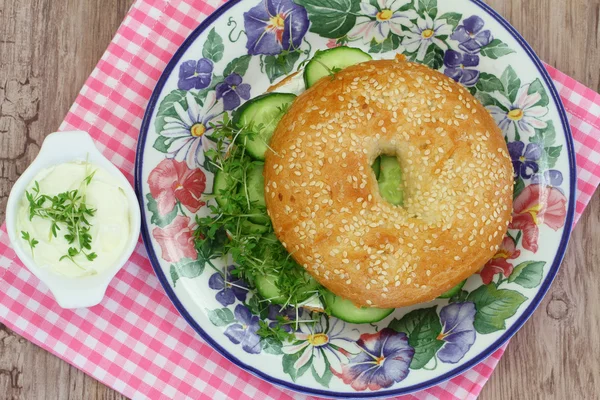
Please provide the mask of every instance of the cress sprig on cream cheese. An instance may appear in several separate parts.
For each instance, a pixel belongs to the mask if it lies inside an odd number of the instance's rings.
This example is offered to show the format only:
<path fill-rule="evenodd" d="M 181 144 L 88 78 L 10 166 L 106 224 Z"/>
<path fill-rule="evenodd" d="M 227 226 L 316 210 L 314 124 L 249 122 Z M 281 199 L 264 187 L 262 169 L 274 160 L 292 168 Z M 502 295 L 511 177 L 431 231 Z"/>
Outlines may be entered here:
<path fill-rule="evenodd" d="M 38 180 L 34 182 L 34 187 L 29 191 L 24 192 L 29 205 L 29 221 L 36 217 L 49 220 L 51 224 L 48 239 L 57 238 L 62 225 L 68 232 L 62 237 L 72 246 L 68 248 L 67 254 L 62 255 L 59 260 L 67 259 L 80 266 L 75 258 L 82 255 L 89 261 L 93 261 L 98 255 L 91 249 L 92 238 L 90 231 L 91 225 L 87 218 L 94 216 L 96 209 L 90 208 L 86 203 L 86 189 L 96 173 L 95 169 L 83 179 L 78 189 L 67 191 L 51 196 L 41 193 Z M 31 236 L 29 232 L 21 231 L 22 238 L 28 242 L 32 252 L 39 242 Z M 86 162 L 86 173 L 89 166 Z"/>

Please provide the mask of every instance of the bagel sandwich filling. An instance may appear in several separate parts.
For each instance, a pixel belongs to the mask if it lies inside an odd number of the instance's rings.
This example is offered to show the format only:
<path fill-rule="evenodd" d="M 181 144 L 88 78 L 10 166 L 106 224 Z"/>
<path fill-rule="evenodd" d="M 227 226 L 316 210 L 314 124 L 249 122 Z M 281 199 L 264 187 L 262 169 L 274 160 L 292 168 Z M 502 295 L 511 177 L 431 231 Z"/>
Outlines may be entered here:
<path fill-rule="evenodd" d="M 374 60 L 358 49 L 341 47 L 317 53 L 304 69 L 243 105 L 214 128 L 215 150 L 206 151 L 207 167 L 215 172 L 213 190 L 216 202 L 211 205 L 212 216 L 197 217 L 196 247 L 207 260 L 228 255 L 235 264 L 224 276 L 226 280 L 244 280 L 246 290 L 254 290 L 257 298 L 252 311 L 263 316 L 274 303 L 284 316 L 275 325 L 261 324 L 260 336 L 286 335 L 285 325 L 302 323 L 301 314 L 325 312 L 349 322 L 359 323 L 376 322 L 388 316 L 393 309 L 429 301 L 452 292 L 491 259 L 500 247 L 512 214 L 513 171 L 505 140 L 493 118 L 468 90 L 443 74 L 399 56 L 392 60 Z"/>

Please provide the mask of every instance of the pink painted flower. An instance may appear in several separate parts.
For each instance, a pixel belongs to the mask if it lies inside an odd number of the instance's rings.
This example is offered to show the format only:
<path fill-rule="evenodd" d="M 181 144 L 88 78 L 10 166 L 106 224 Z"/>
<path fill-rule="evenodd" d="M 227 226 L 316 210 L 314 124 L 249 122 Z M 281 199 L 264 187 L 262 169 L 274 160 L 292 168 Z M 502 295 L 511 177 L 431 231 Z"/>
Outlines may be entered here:
<path fill-rule="evenodd" d="M 520 254 L 520 251 L 516 249 L 515 242 L 508 236 L 504 238 L 500 247 L 496 254 L 485 265 L 480 273 L 480 275 L 484 284 L 488 284 L 492 282 L 494 277 L 497 273 L 502 273 L 505 277 L 509 277 L 512 273 L 514 266 L 507 261 L 518 258 Z"/>
<path fill-rule="evenodd" d="M 341 44 L 336 41 L 338 40 L 334 39 L 329 39 L 326 44 L 327 49 L 328 48 L 332 48 L 339 47 Z"/>
<path fill-rule="evenodd" d="M 175 263 L 185 257 L 193 260 L 197 258 L 197 253 L 194 245 L 193 234 L 193 230 L 190 226 L 190 218 L 184 216 L 178 215 L 170 224 L 163 228 L 155 227 L 152 232 L 154 238 L 158 243 L 161 248 L 162 257 L 166 262 Z"/>
<path fill-rule="evenodd" d="M 172 211 L 178 201 L 189 210 L 193 213 L 197 211 L 206 203 L 200 200 L 206 185 L 206 178 L 204 173 L 199 169 L 190 169 L 185 162 L 181 162 L 171 159 L 163 159 L 158 165 L 150 174 L 148 178 L 148 183 L 150 188 L 150 192 L 157 204 L 157 208 L 160 215 L 165 215 Z"/>
<path fill-rule="evenodd" d="M 544 224 L 556 231 L 564 226 L 566 215 L 566 209 L 567 199 L 563 193 L 556 188 L 537 184 L 533 184 L 526 187 L 515 200 L 513 206 L 513 218 L 509 228 L 521 230 L 523 234 L 523 247 L 535 253 L 538 249 L 538 241 L 539 232 L 538 225 Z"/>

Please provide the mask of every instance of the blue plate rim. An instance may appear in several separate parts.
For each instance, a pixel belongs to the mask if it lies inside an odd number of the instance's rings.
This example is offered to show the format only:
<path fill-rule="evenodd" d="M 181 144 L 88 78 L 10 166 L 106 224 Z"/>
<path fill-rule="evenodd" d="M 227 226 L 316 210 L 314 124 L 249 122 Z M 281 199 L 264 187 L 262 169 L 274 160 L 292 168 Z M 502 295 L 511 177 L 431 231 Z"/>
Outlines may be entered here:
<path fill-rule="evenodd" d="M 541 302 L 555 278 L 564 257 L 572 229 L 565 228 L 554 260 L 546 278 L 532 302 L 512 326 L 504 332 L 502 336 L 471 360 L 440 376 L 412 386 L 397 389 L 358 393 L 339 392 L 309 388 L 273 377 L 243 362 L 223 348 L 204 331 L 187 311 L 176 295 L 161 267 L 151 242 L 144 204 L 144 195 L 142 190 L 143 154 L 150 124 L 157 102 L 167 80 L 184 54 L 192 43 L 223 14 L 231 8 L 244 0 L 230 0 L 218 8 L 201 23 L 185 40 L 167 64 L 153 91 L 145 112 L 138 139 L 134 170 L 134 182 L 142 217 L 142 238 L 152 267 L 167 295 L 177 310 L 190 326 L 214 349 L 231 362 L 255 376 L 275 385 L 301 393 L 327 397 L 350 398 L 369 398 L 404 395 L 426 389 L 444 382 L 470 369 L 491 355 L 514 335 L 531 316 Z M 576 166 L 573 140 L 565 109 L 554 84 L 542 62 L 530 46 L 515 28 L 499 14 L 481 0 L 469 0 L 482 9 L 504 27 L 522 47 L 536 67 L 550 91 L 551 95 L 557 106 L 563 129 L 566 135 L 567 154 L 569 159 L 570 177 L 569 202 L 566 216 L 565 227 L 571 227 L 573 223 L 576 198 Z"/>

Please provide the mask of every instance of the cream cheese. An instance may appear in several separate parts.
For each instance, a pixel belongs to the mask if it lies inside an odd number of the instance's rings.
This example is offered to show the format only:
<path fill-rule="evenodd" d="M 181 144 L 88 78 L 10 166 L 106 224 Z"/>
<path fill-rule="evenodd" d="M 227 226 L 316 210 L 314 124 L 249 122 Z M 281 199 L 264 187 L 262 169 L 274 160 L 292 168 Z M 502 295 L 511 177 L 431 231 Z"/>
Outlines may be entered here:
<path fill-rule="evenodd" d="M 63 236 L 68 232 L 63 225 L 56 238 L 51 235 L 51 221 L 35 215 L 30 221 L 29 214 L 29 203 L 24 195 L 20 202 L 17 219 L 17 235 L 21 238 L 21 231 L 27 232 L 39 242 L 32 251 L 27 240 L 21 239 L 21 246 L 33 255 L 33 260 L 38 266 L 49 269 L 58 274 L 68 277 L 80 277 L 95 274 L 113 266 L 124 250 L 131 232 L 129 203 L 124 191 L 117 180 L 101 167 L 90 163 L 74 161 L 57 165 L 40 171 L 26 189 L 30 192 L 37 180 L 41 194 L 52 196 L 68 191 L 81 189 L 83 180 L 94 170 L 95 174 L 85 189 L 85 205 L 96 210 L 94 216 L 88 218 L 92 240 L 91 248 L 98 256 L 91 262 L 83 256 L 77 257 L 77 264 L 68 259 L 59 260 L 71 246 Z"/>

